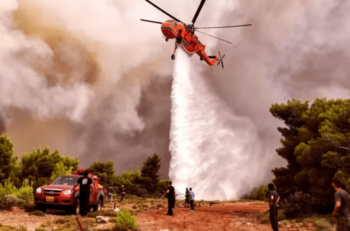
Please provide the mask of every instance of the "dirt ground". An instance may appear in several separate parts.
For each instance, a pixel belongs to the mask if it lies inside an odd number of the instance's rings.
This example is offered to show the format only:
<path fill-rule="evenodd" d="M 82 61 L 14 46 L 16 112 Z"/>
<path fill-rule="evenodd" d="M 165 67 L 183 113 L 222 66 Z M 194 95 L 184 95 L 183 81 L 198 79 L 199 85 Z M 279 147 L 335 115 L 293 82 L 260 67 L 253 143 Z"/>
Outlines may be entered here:
<path fill-rule="evenodd" d="M 268 231 L 272 230 L 270 224 L 260 224 L 257 220 L 257 215 L 268 210 L 267 204 L 251 202 L 239 202 L 235 203 L 228 203 L 223 205 L 219 205 L 204 207 L 199 207 L 195 208 L 195 212 L 191 212 L 186 208 L 178 208 L 174 209 L 174 216 L 169 216 L 165 215 L 167 210 L 149 211 L 138 214 L 138 220 L 141 231 L 174 231 L 178 230 L 185 231 L 201 231 L 205 230 L 216 231 L 256 231 L 254 230 Z M 301 230 L 315 230 L 314 227 L 305 228 L 291 227 L 286 227 L 279 230 L 288 230 L 292 231 Z"/>
<path fill-rule="evenodd" d="M 258 230 L 265 231 L 272 230 L 269 224 L 262 224 L 257 221 L 257 215 L 268 210 L 267 204 L 256 202 L 238 202 L 234 203 L 226 203 L 219 205 L 195 207 L 195 212 L 190 212 L 188 208 L 174 208 L 174 216 L 166 216 L 167 209 L 158 209 L 139 212 L 137 218 L 139 225 L 140 231 L 201 231 L 205 230 L 216 231 L 230 231 L 234 230 L 241 231 L 253 231 Z M 10 225 L 16 227 L 23 225 L 29 231 L 33 231 L 46 221 L 52 221 L 59 217 L 68 216 L 57 211 L 49 210 L 45 217 L 31 216 L 18 208 L 14 208 L 13 211 L 0 211 L 0 222 L 4 225 Z M 287 227 L 285 226 L 280 228 L 280 231 L 315 230 L 315 227 Z M 111 227 L 114 223 L 110 223 L 97 226 L 100 228 L 106 228 Z M 124 206 L 131 208 L 131 203 Z M 110 203 L 107 207 L 113 207 Z"/>

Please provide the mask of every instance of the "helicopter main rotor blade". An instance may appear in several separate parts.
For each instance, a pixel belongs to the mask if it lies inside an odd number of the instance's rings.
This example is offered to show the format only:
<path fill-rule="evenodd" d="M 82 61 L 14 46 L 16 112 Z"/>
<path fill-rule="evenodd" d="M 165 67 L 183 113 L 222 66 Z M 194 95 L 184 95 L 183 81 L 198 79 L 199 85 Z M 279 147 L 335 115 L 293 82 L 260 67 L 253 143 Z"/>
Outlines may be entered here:
<path fill-rule="evenodd" d="M 153 23 L 160 24 L 164 24 L 162 22 L 152 21 L 150 20 L 140 19 L 141 21 Z"/>
<path fill-rule="evenodd" d="M 233 44 L 230 42 L 217 37 L 210 35 L 200 31 L 196 30 L 198 32 L 206 35 L 217 39 L 228 43 Z"/>
<path fill-rule="evenodd" d="M 223 28 L 228 28 L 237 27 L 252 26 L 252 24 L 245 24 L 243 25 L 228 26 L 216 27 L 197 27 L 194 29 L 208 29 Z"/>
<path fill-rule="evenodd" d="M 205 3 L 206 0 L 201 0 L 201 2 L 196 12 L 192 21 L 193 24 L 193 26 L 196 21 L 198 16 L 201 11 L 202 8 Z"/>
<path fill-rule="evenodd" d="M 148 0 L 145 1 L 147 2 L 162 12 L 173 19 L 179 22 L 183 23 L 183 22 L 171 15 L 165 11 L 163 10 L 159 7 L 150 1 Z"/>

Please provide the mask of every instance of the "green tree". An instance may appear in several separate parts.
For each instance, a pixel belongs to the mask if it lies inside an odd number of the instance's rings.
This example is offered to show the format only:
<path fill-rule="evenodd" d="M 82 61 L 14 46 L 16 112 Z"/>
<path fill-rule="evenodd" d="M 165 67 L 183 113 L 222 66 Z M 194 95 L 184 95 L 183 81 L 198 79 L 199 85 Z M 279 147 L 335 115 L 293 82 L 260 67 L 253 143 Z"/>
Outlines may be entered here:
<path fill-rule="evenodd" d="M 66 169 L 78 168 L 79 162 L 77 158 L 73 158 L 68 156 L 62 156 L 57 149 L 51 153 L 49 147 L 44 148 L 42 151 L 39 147 L 36 151 L 35 149 L 29 154 L 24 154 L 21 159 L 22 171 L 22 181 L 24 177 L 33 183 L 34 190 L 38 187 L 46 184 L 50 179 L 57 164 L 61 162 Z"/>
<path fill-rule="evenodd" d="M 10 176 L 11 172 L 15 165 L 17 161 L 17 157 L 13 157 L 14 152 L 13 148 L 13 144 L 7 136 L 8 135 L 1 135 L 0 138 L 0 183 L 3 184 Z"/>
<path fill-rule="evenodd" d="M 69 168 L 64 165 L 63 162 L 60 162 L 56 163 L 50 179 L 50 181 L 54 181 L 57 177 L 63 175 L 67 175 L 71 173 L 73 168 L 72 167 L 74 166 L 72 166 Z"/>
<path fill-rule="evenodd" d="M 161 161 L 158 155 L 154 154 L 152 157 L 148 157 L 146 161 L 145 161 L 141 170 L 141 179 L 144 186 L 147 190 L 150 193 L 154 193 L 156 192 L 158 188 L 158 184 L 160 180 L 160 175 L 159 177 L 158 172 L 161 166 Z"/>
<path fill-rule="evenodd" d="M 279 168 L 272 170 L 275 176 L 274 183 L 278 189 L 281 197 L 285 198 L 299 190 L 297 185 L 294 179 L 298 172 L 301 171 L 301 167 L 299 163 L 298 163 L 294 154 L 294 149 L 300 142 L 301 137 L 298 136 L 300 128 L 305 124 L 302 118 L 303 113 L 308 109 L 308 102 L 302 103 L 300 101 L 293 99 L 292 101 L 288 101 L 287 104 L 275 104 L 269 109 L 273 116 L 283 121 L 287 126 L 283 128 L 278 126 L 278 130 L 281 134 L 283 138 L 280 140 L 283 147 L 276 149 L 277 154 L 283 158 L 287 160 L 287 166 Z"/>
<path fill-rule="evenodd" d="M 312 195 L 314 201 L 321 203 L 332 203 L 334 191 L 331 187 L 331 182 L 333 178 L 338 178 L 342 180 L 349 192 L 350 188 L 350 100 L 336 100 L 316 99 L 309 108 L 307 102 L 303 104 L 296 100 L 288 101 L 287 105 L 283 104 L 276 104 L 271 107 L 270 111 L 276 117 L 283 120 L 288 128 L 278 128 L 284 138 L 281 140 L 283 147 L 277 149 L 277 153 L 288 161 L 288 165 L 284 168 L 273 169 L 276 178 L 274 182 L 285 198 L 295 192 L 300 191 Z"/>
<path fill-rule="evenodd" d="M 110 161 L 110 160 L 106 162 L 100 161 L 102 162 L 95 162 L 86 170 L 92 172 L 93 172 L 93 174 L 98 176 L 100 179 L 99 183 L 106 188 L 115 184 L 116 178 L 115 174 L 114 173 L 114 165 L 113 161 Z"/>
<path fill-rule="evenodd" d="M 140 171 L 138 168 L 136 171 L 126 171 L 121 174 L 123 175 L 120 175 L 116 176 L 116 179 L 115 184 L 118 188 L 120 190 L 122 185 L 124 185 L 126 190 L 126 193 L 129 194 L 140 196 L 144 195 L 143 194 L 143 192 L 140 184 L 139 184 L 141 176 Z"/>

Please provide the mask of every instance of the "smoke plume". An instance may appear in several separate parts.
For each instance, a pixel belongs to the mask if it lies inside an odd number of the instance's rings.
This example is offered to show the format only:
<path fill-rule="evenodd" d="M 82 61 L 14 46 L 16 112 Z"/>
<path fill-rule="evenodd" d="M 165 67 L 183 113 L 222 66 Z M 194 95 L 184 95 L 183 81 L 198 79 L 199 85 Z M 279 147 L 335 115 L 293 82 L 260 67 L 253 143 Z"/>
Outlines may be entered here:
<path fill-rule="evenodd" d="M 110 159 L 114 161 L 117 173 L 134 168 L 156 151 L 162 159 L 162 177 L 168 177 L 170 154 L 168 150 L 170 125 L 171 91 L 173 62 L 169 59 L 174 47 L 173 41 L 166 43 L 161 35 L 159 25 L 140 22 L 139 17 L 162 22 L 169 18 L 142 0 L 74 0 L 9 0 L 0 2 L 0 130 L 6 131 L 14 143 L 15 153 L 20 155 L 31 150 L 33 146 L 49 146 L 53 149 L 58 148 L 63 154 L 80 157 L 81 167 L 88 167 L 92 162 Z M 226 132 L 234 134 L 240 130 L 240 123 L 248 127 L 242 134 L 251 133 L 249 138 L 252 149 L 241 150 L 254 156 L 247 165 L 247 169 L 259 168 L 259 174 L 255 174 L 237 194 L 229 193 L 226 198 L 240 195 L 253 186 L 268 182 L 272 176 L 270 168 L 286 164 L 274 151 L 279 145 L 279 135 L 275 127 L 282 125 L 269 114 L 271 103 L 284 102 L 292 97 L 303 100 L 312 100 L 317 97 L 338 98 L 348 97 L 350 84 L 347 80 L 349 69 L 349 46 L 350 30 L 346 24 L 349 19 L 350 3 L 342 0 L 328 1 L 297 0 L 293 1 L 268 0 L 256 1 L 230 0 L 216 1 L 208 0 L 196 22 L 196 26 L 222 26 L 236 24 L 252 23 L 253 27 L 207 30 L 206 32 L 233 42 L 233 46 L 198 33 L 200 41 L 207 46 L 207 54 L 216 55 L 218 50 L 226 54 L 224 72 L 217 67 L 212 71 L 194 55 L 191 59 L 191 65 L 196 67 L 191 78 L 203 77 L 207 90 L 223 111 L 242 122 L 228 125 Z M 175 1 L 153 0 L 156 4 L 183 21 L 190 23 L 200 1 L 179 0 Z M 212 183 L 215 179 L 227 182 L 229 178 L 214 176 L 209 172 L 202 177 Z M 220 159 L 211 168 L 225 167 L 226 162 Z M 173 168 L 171 174 L 176 176 Z"/>

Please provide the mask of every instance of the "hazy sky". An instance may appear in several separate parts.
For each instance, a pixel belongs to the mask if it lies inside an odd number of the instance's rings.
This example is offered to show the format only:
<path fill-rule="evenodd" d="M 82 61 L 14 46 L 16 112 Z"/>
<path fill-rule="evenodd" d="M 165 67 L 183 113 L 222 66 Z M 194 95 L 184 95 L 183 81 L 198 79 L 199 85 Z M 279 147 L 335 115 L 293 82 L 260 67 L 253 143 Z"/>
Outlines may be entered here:
<path fill-rule="evenodd" d="M 169 18 L 142 0 L 20 0 L 0 1 L 0 129 L 9 135 L 15 146 L 15 153 L 21 155 L 35 147 L 49 146 L 53 149 L 58 149 L 65 155 L 79 156 L 82 167 L 87 167 L 94 161 L 114 160 L 117 173 L 141 166 L 146 157 L 157 152 L 162 159 L 162 177 L 166 177 L 169 169 L 170 154 L 168 150 L 169 144 L 172 72 L 174 63 L 170 58 L 173 51 L 173 41 L 165 42 L 158 25 L 141 22 L 140 18 L 165 22 Z M 210 82 L 211 90 L 225 104 L 229 111 L 253 124 L 259 138 L 252 140 L 252 146 L 259 147 L 259 158 L 252 159 L 252 163 L 259 163 L 260 159 L 269 160 L 262 173 L 269 180 L 271 167 L 285 165 L 284 161 L 276 155 L 274 150 L 279 147 L 279 135 L 276 128 L 282 124 L 269 113 L 270 104 L 285 102 L 289 99 L 313 100 L 318 97 L 344 98 L 349 96 L 350 82 L 346 81 L 349 70 L 349 51 L 350 28 L 346 23 L 349 19 L 350 2 L 338 0 L 330 1 L 297 0 L 293 1 L 267 0 L 218 0 L 207 0 L 197 21 L 197 26 L 219 26 L 252 23 L 252 27 L 212 30 L 206 32 L 233 42 L 232 46 L 201 34 L 198 35 L 202 43 L 207 44 L 207 53 L 215 55 L 219 49 L 225 55 L 225 70 L 216 67 L 213 71 L 196 56 L 191 58 L 199 67 L 198 72 Z M 190 22 L 200 1 L 176 0 L 178 1 L 154 0 L 155 3 L 183 21 Z"/>

